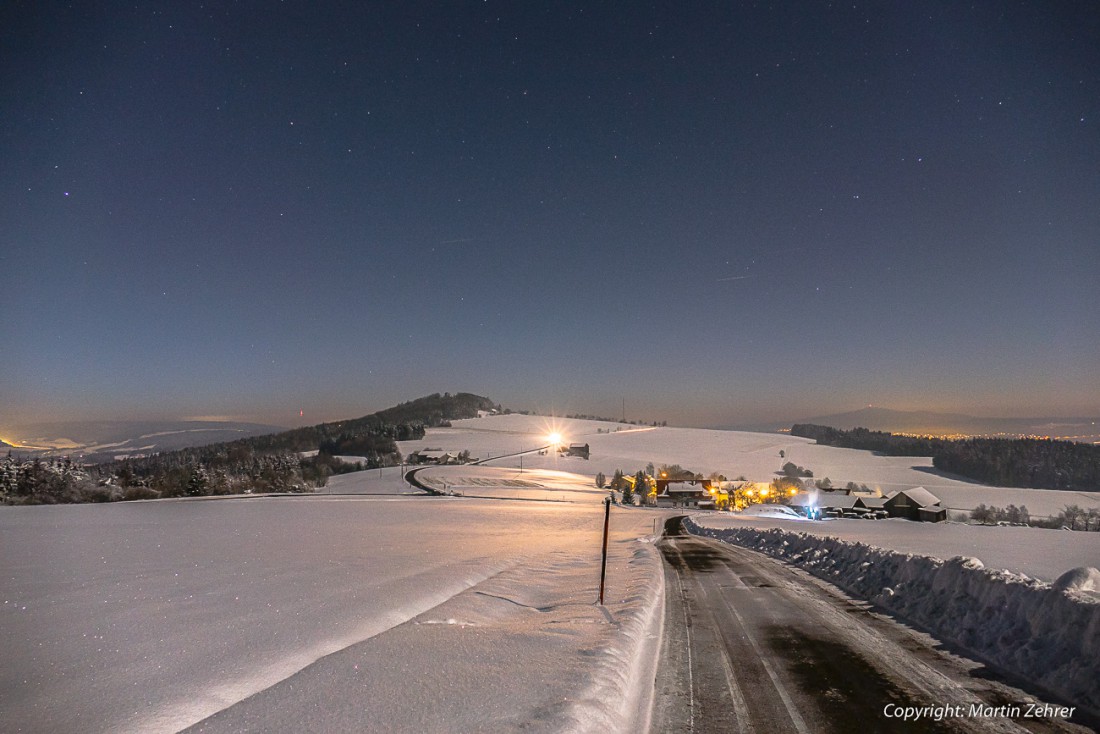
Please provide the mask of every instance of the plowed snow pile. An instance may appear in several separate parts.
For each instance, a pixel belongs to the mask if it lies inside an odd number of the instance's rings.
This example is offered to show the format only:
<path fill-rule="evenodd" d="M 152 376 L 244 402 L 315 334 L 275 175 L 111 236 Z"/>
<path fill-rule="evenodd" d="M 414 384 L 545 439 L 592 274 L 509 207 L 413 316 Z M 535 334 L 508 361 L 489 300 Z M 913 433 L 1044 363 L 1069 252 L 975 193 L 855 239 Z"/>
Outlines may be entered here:
<path fill-rule="evenodd" d="M 1075 568 L 1050 584 L 1005 571 L 987 569 L 977 558 L 959 556 L 948 560 L 928 556 L 900 553 L 860 543 L 778 529 L 738 528 L 719 529 L 703 527 L 689 518 L 684 525 L 692 532 L 750 548 L 791 563 L 930 630 L 940 638 L 959 645 L 1002 668 L 1030 680 L 1078 704 L 1100 711 L 1100 576 L 1096 568 Z"/>

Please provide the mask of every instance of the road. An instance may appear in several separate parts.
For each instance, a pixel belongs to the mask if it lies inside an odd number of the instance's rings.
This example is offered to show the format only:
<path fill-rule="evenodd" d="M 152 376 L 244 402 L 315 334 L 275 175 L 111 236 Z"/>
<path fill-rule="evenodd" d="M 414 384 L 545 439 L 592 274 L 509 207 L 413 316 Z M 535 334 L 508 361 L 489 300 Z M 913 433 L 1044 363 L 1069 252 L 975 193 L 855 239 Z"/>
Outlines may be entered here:
<path fill-rule="evenodd" d="M 671 518 L 659 546 L 665 561 L 666 631 L 657 678 L 653 732 L 895 732 L 953 732 L 1090 731 L 1061 719 L 1026 718 L 1004 707 L 1020 707 L 1036 698 L 997 680 L 983 666 L 940 649 L 935 640 L 874 611 L 815 578 L 746 549 L 681 533 L 679 518 Z M 941 720 L 904 721 L 896 716 L 900 707 L 933 707 L 958 707 L 941 712 Z M 974 705 L 987 714 L 973 715 Z"/>

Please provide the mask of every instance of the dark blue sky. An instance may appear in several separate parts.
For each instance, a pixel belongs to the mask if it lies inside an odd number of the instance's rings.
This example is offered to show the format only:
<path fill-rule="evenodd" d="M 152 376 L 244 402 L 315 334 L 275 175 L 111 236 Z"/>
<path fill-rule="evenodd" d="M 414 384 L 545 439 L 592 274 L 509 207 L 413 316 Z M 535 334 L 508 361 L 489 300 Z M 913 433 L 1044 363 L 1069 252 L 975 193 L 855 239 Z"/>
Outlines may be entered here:
<path fill-rule="evenodd" d="M 792 419 L 870 405 L 997 415 L 1100 413 L 1100 11 L 1093 2 L 933 3 L 447 3 L 175 2 L 9 3 L 0 11 L 2 130 L 0 141 L 0 300 L 4 341 L 0 425 L 46 419 L 227 416 L 288 424 L 354 416 L 435 391 L 474 391 L 517 408 L 618 415 L 625 396 L 629 417 L 701 425 Z"/>

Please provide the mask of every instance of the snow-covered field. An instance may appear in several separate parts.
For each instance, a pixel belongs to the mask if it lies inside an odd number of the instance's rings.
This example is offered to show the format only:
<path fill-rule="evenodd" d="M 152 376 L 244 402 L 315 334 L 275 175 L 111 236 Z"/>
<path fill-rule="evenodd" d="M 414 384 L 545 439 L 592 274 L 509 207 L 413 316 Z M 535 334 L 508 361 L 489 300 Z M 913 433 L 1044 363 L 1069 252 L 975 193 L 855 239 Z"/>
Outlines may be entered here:
<path fill-rule="evenodd" d="M 876 456 L 871 452 L 820 446 L 810 440 L 787 435 L 663 427 L 651 428 L 622 424 L 513 414 L 454 421 L 452 428 L 430 429 L 424 440 L 399 444 L 404 455 L 425 447 L 457 452 L 465 449 L 482 459 L 535 449 L 549 444 L 548 434 L 561 433 L 564 443 L 589 443 L 591 460 L 559 456 L 552 451 L 543 456 L 531 452 L 523 456 L 524 467 L 562 470 L 592 476 L 601 471 L 609 478 L 617 468 L 633 473 L 647 464 L 676 464 L 705 475 L 717 471 L 732 479 L 741 476 L 756 482 L 770 482 L 787 460 L 813 471 L 815 479 L 829 478 L 836 487 L 852 481 L 879 489 L 883 493 L 924 485 L 948 507 L 967 511 L 981 504 L 1000 506 L 1026 505 L 1033 516 L 1056 514 L 1068 504 L 1100 508 L 1100 493 L 991 487 L 938 474 L 929 458 Z M 512 458 L 492 460 L 491 465 L 518 466 L 518 459 Z"/>
<path fill-rule="evenodd" d="M 650 513 L 614 512 L 605 610 L 596 606 L 603 511 L 599 502 L 527 502 L 399 496 L 404 487 L 395 475 L 373 479 L 375 496 L 311 496 L 0 508 L 0 635 L 5 647 L 0 669 L 0 719 L 6 732 L 173 732 L 222 710 L 228 731 L 250 696 L 281 686 L 308 700 L 300 709 L 280 712 L 282 730 L 426 731 L 450 728 L 512 730 L 540 720 L 544 728 L 621 729 L 644 724 L 647 675 L 651 681 L 660 629 L 660 561 L 650 542 Z M 350 700 L 340 705 L 330 696 L 333 685 L 351 688 Z M 418 690 L 434 707 L 409 706 Z M 338 721 L 341 705 L 354 710 Z"/>
<path fill-rule="evenodd" d="M 657 428 L 523 416 L 498 416 L 462 421 L 401 446 L 403 454 L 424 447 L 471 452 L 487 464 L 424 468 L 418 480 L 459 497 L 424 497 L 394 467 L 333 477 L 319 495 L 42 507 L 0 507 L 0 636 L 6 643 L 0 670 L 0 718 L 6 731 L 174 731 L 207 718 L 208 731 L 285 729 L 317 730 L 408 731 L 450 729 L 623 730 L 645 726 L 661 621 L 662 563 L 650 541 L 667 511 L 613 508 L 606 609 L 595 606 L 604 492 L 594 487 L 593 475 L 666 463 L 765 482 L 789 459 L 839 483 L 854 481 L 888 489 L 924 485 L 954 506 L 1025 504 L 1036 514 L 1068 503 L 1100 507 L 1100 496 L 985 487 L 936 476 L 918 461 L 822 447 L 782 435 Z M 773 526 L 804 533 L 799 543 L 863 543 L 904 554 L 979 557 L 989 569 L 1006 569 L 1048 581 L 1070 568 L 1100 561 L 1099 534 L 862 520 L 818 522 L 705 513 L 707 525 L 763 532 Z M 591 447 L 591 460 L 538 453 L 552 431 Z"/>

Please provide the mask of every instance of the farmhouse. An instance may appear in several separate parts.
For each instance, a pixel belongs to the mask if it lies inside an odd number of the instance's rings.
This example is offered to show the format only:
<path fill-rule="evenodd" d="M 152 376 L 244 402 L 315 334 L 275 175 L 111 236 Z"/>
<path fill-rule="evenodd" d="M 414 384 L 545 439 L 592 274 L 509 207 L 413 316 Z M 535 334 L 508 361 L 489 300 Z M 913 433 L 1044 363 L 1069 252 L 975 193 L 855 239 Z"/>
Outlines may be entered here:
<path fill-rule="evenodd" d="M 572 443 L 567 447 L 563 447 L 559 450 L 567 456 L 577 456 L 588 460 L 590 456 L 590 447 L 588 443 L 581 444 L 579 443 Z"/>
<path fill-rule="evenodd" d="M 412 453 L 407 457 L 410 464 L 458 464 L 459 460 L 457 455 L 446 451 L 438 450 L 423 449 Z"/>
<path fill-rule="evenodd" d="M 886 513 L 885 502 L 885 498 L 881 497 L 875 497 L 857 496 L 855 507 L 865 509 L 873 512 Z"/>
<path fill-rule="evenodd" d="M 940 507 L 940 500 L 923 487 L 917 487 L 912 489 L 902 490 L 891 494 L 885 499 L 884 507 L 891 517 L 900 517 L 912 520 L 937 522 L 946 520 L 946 508 Z"/>
<path fill-rule="evenodd" d="M 706 509 L 715 507 L 715 502 L 711 490 L 714 488 L 710 480 L 687 480 L 677 481 L 666 479 L 656 479 L 656 486 L 657 506 L 662 507 L 690 506 Z"/>

